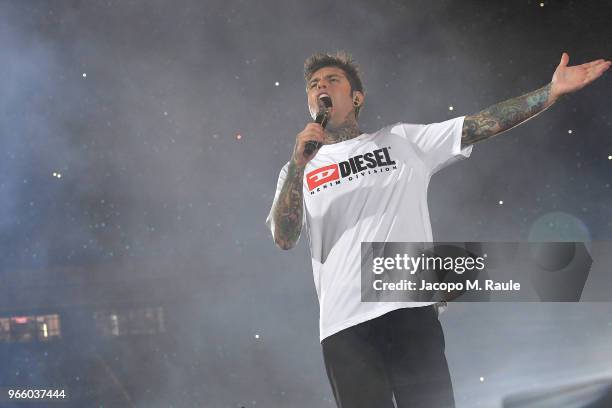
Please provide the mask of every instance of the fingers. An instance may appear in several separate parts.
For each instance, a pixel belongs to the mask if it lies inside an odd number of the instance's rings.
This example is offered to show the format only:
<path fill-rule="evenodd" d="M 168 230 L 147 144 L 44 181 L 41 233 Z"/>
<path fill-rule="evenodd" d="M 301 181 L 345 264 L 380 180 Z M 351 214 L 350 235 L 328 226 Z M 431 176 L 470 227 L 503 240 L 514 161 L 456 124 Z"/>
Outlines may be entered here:
<path fill-rule="evenodd" d="M 610 61 L 606 61 L 599 63 L 588 68 L 587 67 L 584 83 L 588 83 L 593 81 L 601 76 L 605 71 L 609 69 L 612 64 Z"/>
<path fill-rule="evenodd" d="M 305 128 L 298 136 L 298 142 L 316 141 L 322 143 L 326 144 L 324 129 L 320 124 L 314 123 L 309 123 Z"/>
<path fill-rule="evenodd" d="M 596 67 L 603 64 L 610 64 L 610 61 L 606 61 L 605 59 L 599 59 L 581 65 L 581 67 L 587 68 L 587 69 L 591 68 Z"/>
<path fill-rule="evenodd" d="M 612 65 L 612 62 L 603 60 L 599 60 L 601 61 L 592 65 L 587 68 L 587 74 L 592 74 L 605 71 L 606 70 Z"/>
<path fill-rule="evenodd" d="M 297 165 L 305 165 L 316 155 L 317 149 L 313 149 L 312 142 L 323 144 L 328 144 L 325 135 L 323 127 L 319 124 L 315 123 L 308 123 L 303 131 L 296 136 L 296 144 L 294 150 L 294 159 Z"/>

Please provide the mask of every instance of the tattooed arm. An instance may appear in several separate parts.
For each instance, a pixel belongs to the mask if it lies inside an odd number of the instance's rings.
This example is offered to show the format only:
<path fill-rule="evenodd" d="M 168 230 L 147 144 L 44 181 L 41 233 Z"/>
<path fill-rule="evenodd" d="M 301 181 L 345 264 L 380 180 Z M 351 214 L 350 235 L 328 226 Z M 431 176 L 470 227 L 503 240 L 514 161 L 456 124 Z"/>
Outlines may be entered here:
<path fill-rule="evenodd" d="M 278 198 L 274 207 L 272 215 L 274 220 L 274 239 L 276 244 L 282 249 L 287 250 L 294 247 L 300 235 L 303 221 L 303 183 L 304 167 L 297 164 L 291 159 L 287 171 L 287 175 Z"/>
<path fill-rule="evenodd" d="M 601 59 L 575 66 L 568 66 L 569 55 L 564 52 L 549 84 L 537 90 L 519 97 L 494 105 L 476 114 L 465 117 L 462 136 L 462 147 L 475 143 L 512 128 L 545 110 L 562 96 L 581 89 L 598 78 L 611 66 L 612 62 Z"/>
<path fill-rule="evenodd" d="M 326 140 L 323 127 L 317 123 L 309 123 L 297 136 L 292 157 L 288 164 L 287 173 L 278 197 L 275 202 L 272 213 L 272 218 L 274 222 L 274 229 L 273 234 L 275 242 L 280 248 L 285 250 L 293 248 L 297 242 L 300 235 L 303 221 L 303 183 L 304 171 L 307 164 L 317 154 L 319 147 L 313 151 L 306 151 L 306 145 L 312 141 L 318 142 L 322 145 L 330 143 Z"/>
<path fill-rule="evenodd" d="M 502 102 L 492 106 L 474 115 L 465 116 L 462 133 L 462 148 L 508 130 L 522 123 L 546 109 L 556 101 L 555 97 L 551 96 L 551 88 L 552 82 L 542 88 L 519 97 Z"/>

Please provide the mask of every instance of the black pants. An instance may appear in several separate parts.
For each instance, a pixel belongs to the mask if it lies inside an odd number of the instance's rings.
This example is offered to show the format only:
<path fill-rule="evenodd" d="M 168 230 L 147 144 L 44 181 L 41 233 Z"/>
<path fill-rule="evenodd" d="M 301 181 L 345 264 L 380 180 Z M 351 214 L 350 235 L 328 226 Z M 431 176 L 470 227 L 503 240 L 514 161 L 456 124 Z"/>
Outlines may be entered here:
<path fill-rule="evenodd" d="M 322 343 L 323 355 L 328 376 L 338 408 L 394 408 L 393 396 L 398 408 L 454 408 L 454 400 L 451 380 L 446 359 L 444 354 L 445 344 L 443 332 L 434 306 L 398 309 L 376 318 L 346 329 L 324 339 Z"/>

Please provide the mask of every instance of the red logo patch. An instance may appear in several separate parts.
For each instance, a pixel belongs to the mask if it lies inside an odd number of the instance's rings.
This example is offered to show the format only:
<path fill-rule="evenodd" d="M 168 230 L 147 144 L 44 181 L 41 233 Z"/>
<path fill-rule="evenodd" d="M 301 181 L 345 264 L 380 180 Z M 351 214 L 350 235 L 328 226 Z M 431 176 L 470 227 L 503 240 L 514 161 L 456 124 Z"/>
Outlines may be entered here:
<path fill-rule="evenodd" d="M 312 171 L 306 175 L 308 187 L 310 191 L 322 184 L 338 179 L 339 179 L 339 170 L 337 164 L 332 164 Z"/>

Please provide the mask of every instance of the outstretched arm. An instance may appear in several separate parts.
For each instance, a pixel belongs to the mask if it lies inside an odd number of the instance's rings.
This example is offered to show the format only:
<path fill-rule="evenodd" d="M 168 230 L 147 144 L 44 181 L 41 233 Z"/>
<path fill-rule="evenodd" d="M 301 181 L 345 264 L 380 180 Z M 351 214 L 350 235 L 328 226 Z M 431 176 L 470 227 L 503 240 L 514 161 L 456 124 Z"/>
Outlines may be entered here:
<path fill-rule="evenodd" d="M 496 104 L 474 115 L 465 116 L 462 137 L 462 147 L 478 142 L 510 129 L 535 116 L 553 104 L 562 96 L 579 90 L 601 76 L 610 66 L 612 62 L 601 59 L 580 65 L 568 67 L 569 58 L 568 54 L 563 53 L 561 61 L 554 74 L 551 83 L 539 89 L 521 96 Z"/>

